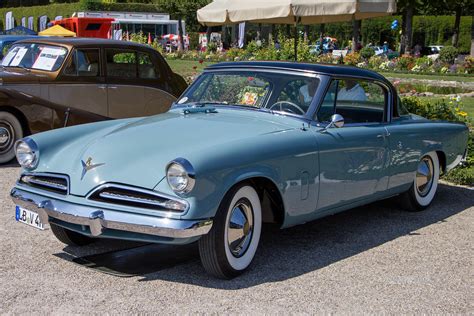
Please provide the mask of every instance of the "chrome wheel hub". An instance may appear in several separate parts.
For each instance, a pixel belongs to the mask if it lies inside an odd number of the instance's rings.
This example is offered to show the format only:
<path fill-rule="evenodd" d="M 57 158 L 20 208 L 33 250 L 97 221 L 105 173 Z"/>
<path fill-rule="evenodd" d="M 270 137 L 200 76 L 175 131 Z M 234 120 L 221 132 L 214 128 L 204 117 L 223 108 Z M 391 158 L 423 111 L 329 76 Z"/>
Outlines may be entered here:
<path fill-rule="evenodd" d="M 240 199 L 235 205 L 232 210 L 229 218 L 228 227 L 228 233 L 227 240 L 229 248 L 234 257 L 240 257 L 244 255 L 248 248 L 250 244 L 252 238 L 253 230 L 253 212 L 250 201 L 246 199 Z"/>
<path fill-rule="evenodd" d="M 3 124 L 5 123 L 0 122 L 0 152 L 2 152 L 10 149 L 13 138 L 12 135 L 12 130 L 9 125 Z"/>
<path fill-rule="evenodd" d="M 423 157 L 418 166 L 416 174 L 416 189 L 419 195 L 423 197 L 427 195 L 430 191 L 433 183 L 434 173 L 434 168 L 433 163 L 430 157 L 426 156 Z"/>

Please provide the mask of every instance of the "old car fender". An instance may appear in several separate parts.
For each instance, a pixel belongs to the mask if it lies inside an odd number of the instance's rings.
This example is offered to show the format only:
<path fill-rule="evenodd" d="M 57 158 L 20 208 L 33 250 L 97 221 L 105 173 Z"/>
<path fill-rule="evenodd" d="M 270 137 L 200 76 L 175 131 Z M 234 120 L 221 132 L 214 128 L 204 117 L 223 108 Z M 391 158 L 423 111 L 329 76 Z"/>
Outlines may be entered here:
<path fill-rule="evenodd" d="M 196 183 L 192 192 L 187 196 L 181 196 L 187 199 L 191 207 L 183 218 L 189 219 L 213 217 L 225 194 L 236 184 L 252 178 L 263 178 L 269 180 L 278 190 L 283 202 L 285 217 L 295 217 L 311 214 L 316 209 L 319 186 L 319 161 L 316 141 L 312 134 L 296 130 L 271 135 L 261 135 L 252 140 L 246 140 L 239 143 L 233 143 L 218 148 L 204 149 L 199 153 L 185 157 L 193 164 L 196 172 Z M 175 194 L 170 188 L 165 177 L 155 188 L 156 191 L 171 194 Z M 214 153 L 211 157 L 202 153 Z M 242 151 L 250 154 L 241 156 Z"/>

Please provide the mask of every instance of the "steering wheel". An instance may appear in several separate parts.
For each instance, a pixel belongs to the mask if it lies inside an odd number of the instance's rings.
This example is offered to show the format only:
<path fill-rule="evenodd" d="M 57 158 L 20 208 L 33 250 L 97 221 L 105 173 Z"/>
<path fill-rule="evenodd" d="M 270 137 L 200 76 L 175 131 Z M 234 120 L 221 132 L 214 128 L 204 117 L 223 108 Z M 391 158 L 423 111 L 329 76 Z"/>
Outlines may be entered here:
<path fill-rule="evenodd" d="M 278 111 L 285 111 L 290 113 L 304 115 L 305 113 L 305 111 L 300 107 L 296 104 L 292 102 L 288 101 L 279 101 L 275 103 L 270 107 L 270 110 L 274 110 L 278 107 L 279 108 Z M 284 104 L 290 107 L 289 109 L 288 107 L 284 109 Z M 296 112 L 290 109 L 292 108 L 297 110 L 297 112 Z"/>

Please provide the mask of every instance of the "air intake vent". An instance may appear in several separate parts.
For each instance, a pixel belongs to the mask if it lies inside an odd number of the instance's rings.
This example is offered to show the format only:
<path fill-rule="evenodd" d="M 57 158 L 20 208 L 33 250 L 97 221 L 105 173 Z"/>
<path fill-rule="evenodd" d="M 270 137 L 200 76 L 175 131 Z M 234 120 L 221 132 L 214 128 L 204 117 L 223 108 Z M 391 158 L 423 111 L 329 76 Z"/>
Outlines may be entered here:
<path fill-rule="evenodd" d="M 186 202 L 170 198 L 154 192 L 142 189 L 116 185 L 100 188 L 90 195 L 89 199 L 102 202 L 127 206 L 132 207 L 142 208 L 163 211 L 167 211 L 182 212 L 187 210 L 188 205 Z"/>
<path fill-rule="evenodd" d="M 21 184 L 40 189 L 64 195 L 68 195 L 68 177 L 64 176 L 52 174 L 28 174 L 21 176 L 20 181 Z"/>

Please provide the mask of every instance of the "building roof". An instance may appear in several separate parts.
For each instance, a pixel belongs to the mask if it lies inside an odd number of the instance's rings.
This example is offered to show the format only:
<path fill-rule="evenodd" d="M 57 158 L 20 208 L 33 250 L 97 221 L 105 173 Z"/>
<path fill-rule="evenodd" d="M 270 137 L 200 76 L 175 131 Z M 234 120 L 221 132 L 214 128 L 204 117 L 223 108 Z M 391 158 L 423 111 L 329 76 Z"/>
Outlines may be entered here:
<path fill-rule="evenodd" d="M 370 78 L 376 80 L 388 81 L 383 76 L 373 71 L 351 66 L 327 64 L 315 64 L 291 62 L 269 61 L 254 61 L 250 62 L 244 61 L 246 62 L 225 62 L 214 64 L 206 68 L 210 70 L 213 69 L 238 68 L 260 68 L 271 69 L 292 70 L 325 74 L 336 76 L 353 76 Z"/>

